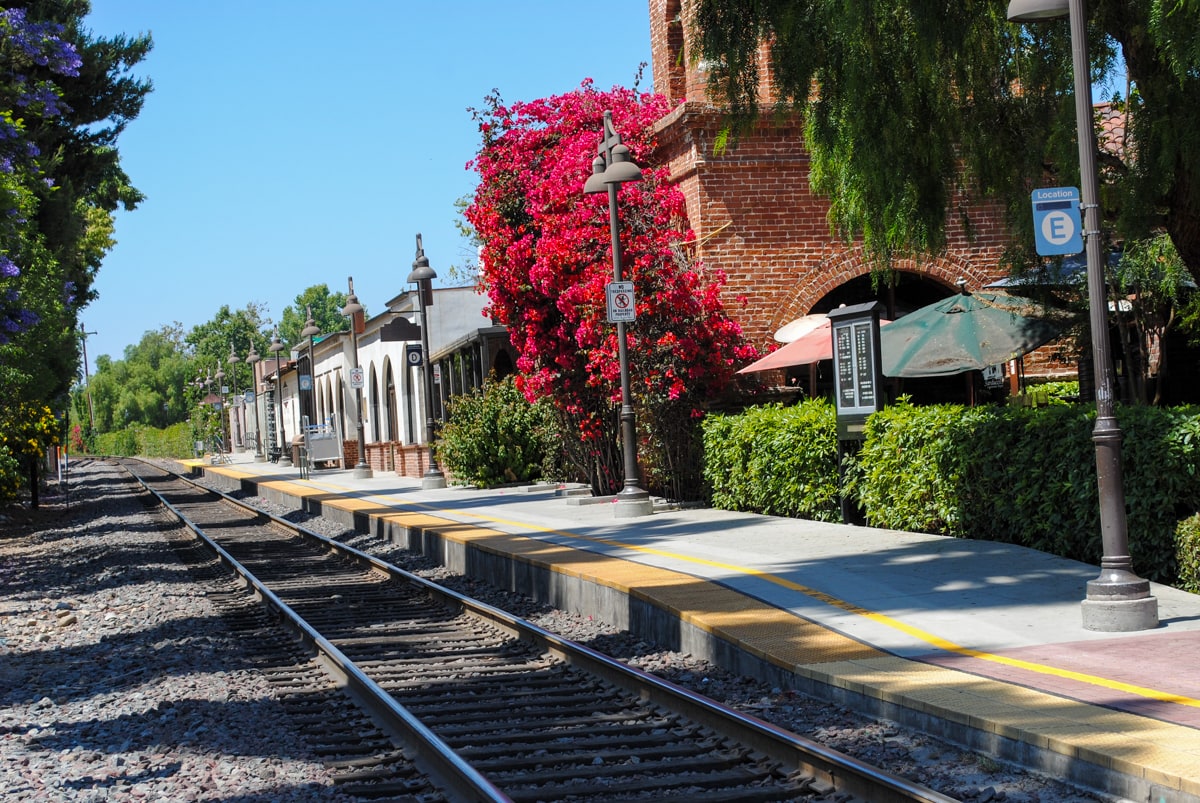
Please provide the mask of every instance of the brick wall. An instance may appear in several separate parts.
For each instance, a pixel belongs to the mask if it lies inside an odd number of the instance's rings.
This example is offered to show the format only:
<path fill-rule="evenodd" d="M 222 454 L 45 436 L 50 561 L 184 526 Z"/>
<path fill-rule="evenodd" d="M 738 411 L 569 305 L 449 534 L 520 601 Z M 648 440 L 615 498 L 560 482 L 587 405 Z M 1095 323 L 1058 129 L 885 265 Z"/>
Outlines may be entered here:
<path fill-rule="evenodd" d="M 775 330 L 787 322 L 820 308 L 823 300 L 848 281 L 870 274 L 871 268 L 859 246 L 842 242 L 830 232 L 828 200 L 813 193 L 808 182 L 809 160 L 803 146 L 799 120 L 765 120 L 725 151 L 715 154 L 713 144 L 725 123 L 718 107 L 689 101 L 682 104 L 657 124 L 658 160 L 669 164 L 671 177 L 685 196 L 690 222 L 698 237 L 692 253 L 708 268 L 720 269 L 729 277 L 725 301 L 752 341 L 763 346 Z M 1004 275 L 997 262 L 1006 242 L 999 207 L 958 198 L 975 234 L 969 242 L 959 221 L 948 222 L 948 248 L 945 254 L 925 259 L 896 261 L 894 268 L 952 292 L 958 279 L 965 278 L 969 289 L 976 289 Z"/>
<path fill-rule="evenodd" d="M 691 252 L 706 267 L 723 271 L 728 278 L 724 301 L 753 344 L 763 347 L 773 343 L 772 333 L 788 322 L 811 312 L 825 312 L 838 304 L 871 300 L 870 296 L 853 298 L 845 285 L 858 279 L 855 289 L 870 288 L 862 279 L 872 272 L 860 246 L 832 236 L 828 220 L 829 202 L 812 192 L 808 182 L 809 166 L 800 117 L 766 119 L 721 152 L 714 147 L 727 123 L 721 109 L 707 100 L 705 75 L 686 34 L 685 3 L 680 0 L 648 0 L 655 89 L 679 105 L 656 125 L 658 145 L 655 161 L 669 165 L 671 177 L 685 197 L 690 223 L 698 239 Z M 885 299 L 903 312 L 952 293 L 960 277 L 972 291 L 1006 275 L 998 261 L 1009 239 L 1000 204 L 977 202 L 961 194 L 952 199 L 953 211 L 947 221 L 947 250 L 939 256 L 893 263 L 904 274 L 895 295 Z M 1027 359 L 1027 373 L 1069 373 L 1069 367 L 1043 350 Z M 760 87 L 766 99 L 775 98 L 765 49 L 760 50 Z M 965 215 L 972 235 L 969 239 L 960 216 Z"/>

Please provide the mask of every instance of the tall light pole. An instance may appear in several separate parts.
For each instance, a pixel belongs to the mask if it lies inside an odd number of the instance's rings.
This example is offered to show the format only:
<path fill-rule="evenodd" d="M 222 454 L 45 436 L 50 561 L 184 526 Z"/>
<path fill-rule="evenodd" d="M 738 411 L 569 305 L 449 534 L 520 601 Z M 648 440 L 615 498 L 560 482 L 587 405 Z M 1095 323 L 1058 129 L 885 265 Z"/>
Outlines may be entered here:
<path fill-rule="evenodd" d="M 311 313 L 311 305 L 306 305 L 307 316 L 304 328 L 300 332 L 301 336 L 306 337 L 308 341 L 309 373 L 309 388 L 308 392 L 309 400 L 308 407 L 315 420 L 316 407 L 315 402 L 315 366 L 314 337 L 320 334 L 320 328 L 316 325 Z M 310 420 L 310 425 L 315 423 L 314 419 Z"/>
<path fill-rule="evenodd" d="M 222 441 L 221 446 L 222 451 L 226 451 L 225 434 L 225 422 L 227 417 L 225 385 L 223 381 L 226 375 L 218 363 L 216 372 L 213 377 L 216 385 L 219 407 L 218 421 Z"/>
<path fill-rule="evenodd" d="M 283 390 L 281 370 L 281 360 L 280 353 L 285 349 L 285 345 L 280 341 L 277 326 L 273 332 L 273 338 L 268 350 L 275 355 L 276 369 L 277 423 L 281 453 L 277 463 L 282 467 L 292 466 L 291 457 L 287 442 L 283 416 Z"/>
<path fill-rule="evenodd" d="M 352 375 L 351 385 L 355 393 L 357 417 L 358 458 L 352 474 L 357 478 L 369 478 L 373 476 L 373 471 L 365 459 L 365 434 L 362 410 L 362 370 L 358 361 L 357 316 L 363 313 L 364 309 L 357 298 L 354 290 L 352 277 L 348 277 L 349 295 L 347 301 L 341 312 L 350 319 L 350 324 L 352 351 L 352 373 L 357 374 L 358 380 Z"/>
<path fill-rule="evenodd" d="M 255 462 L 265 462 L 265 457 L 263 449 L 259 413 L 257 372 L 256 365 L 260 360 L 260 356 L 257 352 L 252 338 L 249 351 L 245 362 L 251 366 L 251 387 L 254 394 L 255 434 Z"/>
<path fill-rule="evenodd" d="M 608 191 L 609 222 L 612 246 L 613 282 L 623 282 L 619 233 L 617 191 L 621 183 L 641 180 L 641 170 L 631 161 L 628 147 L 622 144 L 620 136 L 613 127 L 611 110 L 604 113 L 603 132 L 593 164 L 593 173 L 584 184 L 584 193 L 591 194 Z M 653 513 L 653 504 L 648 493 L 638 485 L 635 417 L 631 397 L 626 325 L 624 320 L 616 320 L 621 390 L 620 422 L 624 462 L 624 483 L 616 498 L 614 513 L 617 518 L 633 517 Z"/>
<path fill-rule="evenodd" d="M 1096 458 L 1103 553 L 1099 577 L 1087 583 L 1086 599 L 1082 603 L 1083 626 L 1087 630 L 1117 632 L 1151 629 L 1158 625 L 1157 601 L 1150 593 L 1148 582 L 1134 574 L 1128 548 L 1127 521 L 1120 448 L 1122 435 L 1114 414 L 1114 387 L 1110 355 L 1097 177 L 1085 8 L 1083 0 L 1011 0 L 1007 13 L 1009 21 L 1026 23 L 1069 17 L 1072 51 L 1080 175 L 1096 403 L 1096 420 L 1093 431 Z"/>
<path fill-rule="evenodd" d="M 85 327 L 81 324 L 79 328 L 79 333 L 81 337 L 82 347 L 82 353 L 85 370 L 85 389 L 88 405 L 90 430 L 94 432 L 95 428 L 93 403 L 90 391 L 90 385 L 89 370 L 86 343 L 88 335 L 97 334 L 97 332 L 91 332 L 85 331 Z"/>
<path fill-rule="evenodd" d="M 230 375 L 232 387 L 232 391 L 231 396 L 232 400 L 229 405 L 229 414 L 231 418 L 230 451 L 232 452 L 234 446 L 235 434 L 235 430 L 239 433 L 242 429 L 240 422 L 236 422 L 240 425 L 236 427 L 232 426 L 236 419 L 237 401 L 238 397 L 237 382 L 237 366 L 241 360 L 236 354 L 233 342 L 231 340 L 230 352 L 227 358 L 227 362 L 230 366 Z"/>
<path fill-rule="evenodd" d="M 433 303 L 432 294 L 432 280 L 437 277 L 424 253 L 421 234 L 417 233 L 416 238 L 416 255 L 408 281 L 416 285 L 421 319 L 422 357 L 422 369 L 425 394 L 426 418 L 425 435 L 429 453 L 427 470 L 422 477 L 422 488 L 430 489 L 446 487 L 446 481 L 437 461 L 434 443 L 436 433 L 433 406 L 433 387 L 430 360 L 428 308 Z"/>

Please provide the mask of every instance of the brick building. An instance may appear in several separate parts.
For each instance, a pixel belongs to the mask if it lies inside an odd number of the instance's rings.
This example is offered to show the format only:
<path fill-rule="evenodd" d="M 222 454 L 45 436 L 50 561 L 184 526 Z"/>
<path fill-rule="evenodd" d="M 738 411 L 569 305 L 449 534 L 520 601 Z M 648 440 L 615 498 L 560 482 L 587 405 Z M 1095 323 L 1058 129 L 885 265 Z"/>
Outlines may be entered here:
<path fill-rule="evenodd" d="M 965 278 L 967 290 L 976 290 L 1006 275 L 998 260 L 1009 239 L 1001 206 L 957 197 L 955 215 L 947 223 L 947 250 L 938 256 L 895 262 L 896 283 L 877 292 L 872 289 L 871 269 L 861 249 L 832 235 L 828 220 L 829 202 L 811 191 L 808 181 L 809 166 L 800 119 L 762 119 L 751 133 L 738 137 L 732 146 L 718 153 L 713 146 L 726 123 L 721 109 L 707 99 L 705 70 L 690 47 L 683 0 L 649 0 L 654 86 L 677 106 L 655 126 L 659 142 L 658 161 L 670 165 L 671 176 L 685 196 L 690 223 L 698 236 L 693 254 L 707 266 L 725 271 L 729 279 L 726 303 L 752 342 L 761 348 L 770 345 L 774 331 L 800 316 L 876 299 L 885 305 L 885 317 L 893 318 L 956 292 L 956 280 Z M 763 68 L 761 88 L 765 101 L 773 101 L 770 71 Z M 973 235 L 969 241 L 957 213 L 965 209 Z M 746 307 L 738 308 L 735 297 L 746 297 Z"/>

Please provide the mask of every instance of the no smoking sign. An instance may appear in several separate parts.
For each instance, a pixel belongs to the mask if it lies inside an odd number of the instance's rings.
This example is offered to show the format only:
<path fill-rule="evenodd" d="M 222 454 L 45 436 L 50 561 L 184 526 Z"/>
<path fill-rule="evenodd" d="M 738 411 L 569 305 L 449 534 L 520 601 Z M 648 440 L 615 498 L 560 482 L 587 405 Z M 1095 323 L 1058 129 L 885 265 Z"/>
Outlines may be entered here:
<path fill-rule="evenodd" d="M 608 322 L 614 323 L 634 321 L 636 317 L 636 306 L 633 282 L 611 282 L 606 286 Z"/>

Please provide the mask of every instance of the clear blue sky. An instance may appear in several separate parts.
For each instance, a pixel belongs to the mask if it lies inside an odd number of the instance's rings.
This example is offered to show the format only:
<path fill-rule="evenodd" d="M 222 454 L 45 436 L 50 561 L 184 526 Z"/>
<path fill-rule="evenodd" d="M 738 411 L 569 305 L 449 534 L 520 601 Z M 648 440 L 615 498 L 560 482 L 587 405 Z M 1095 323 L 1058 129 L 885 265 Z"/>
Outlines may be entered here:
<path fill-rule="evenodd" d="M 479 135 L 467 107 L 479 107 L 494 87 L 505 101 L 530 100 L 572 90 L 588 77 L 601 89 L 634 84 L 640 63 L 650 61 L 647 0 L 611 0 L 607 3 L 371 0 L 202 0 L 93 0 L 88 25 L 99 36 L 150 32 L 156 45 L 134 74 L 152 79 L 155 89 L 119 141 L 123 166 L 147 199 L 134 213 L 117 213 L 116 248 L 106 257 L 95 286 L 101 297 L 81 313 L 92 371 L 101 353 L 118 359 L 147 332 L 179 321 L 185 330 L 212 319 L 224 303 L 235 310 L 260 301 L 275 321 L 305 288 L 322 283 L 339 292 L 353 274 L 357 294 L 373 315 L 407 286 L 418 231 L 440 281 L 473 255 L 455 228 L 455 200 L 471 192 L 476 182 L 465 166 L 478 149 Z M 652 87 L 648 65 L 640 88 Z"/>

